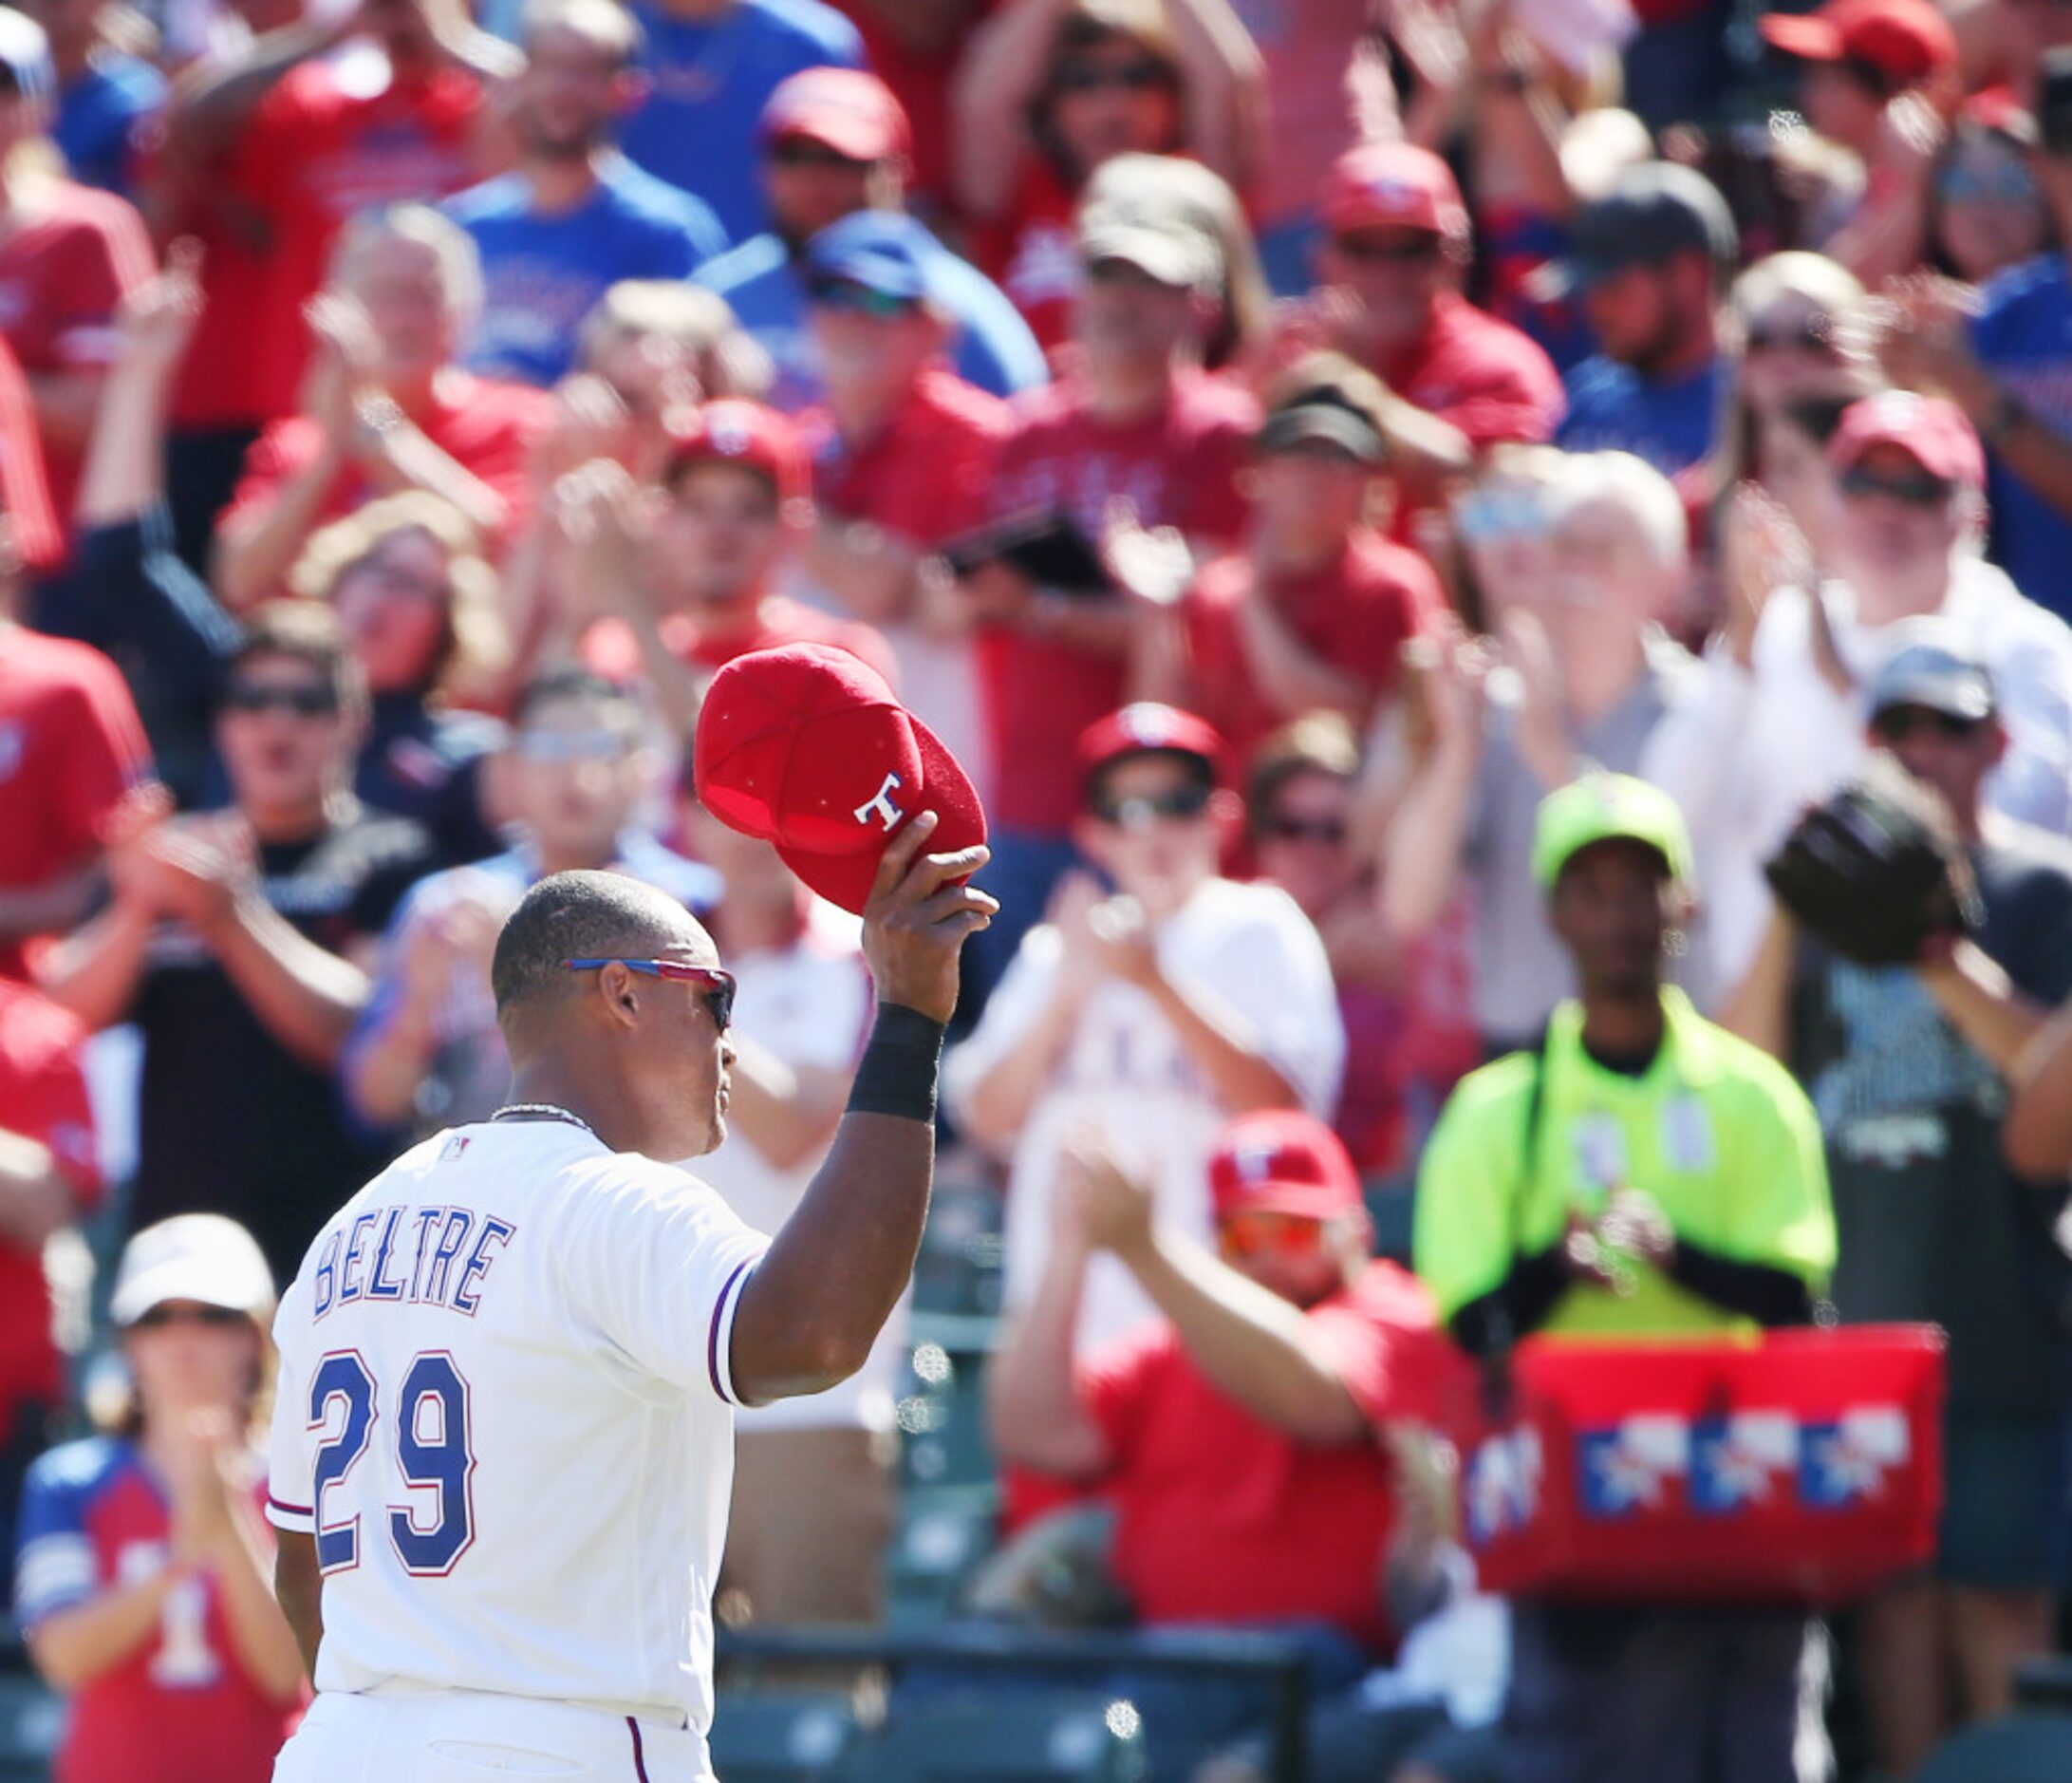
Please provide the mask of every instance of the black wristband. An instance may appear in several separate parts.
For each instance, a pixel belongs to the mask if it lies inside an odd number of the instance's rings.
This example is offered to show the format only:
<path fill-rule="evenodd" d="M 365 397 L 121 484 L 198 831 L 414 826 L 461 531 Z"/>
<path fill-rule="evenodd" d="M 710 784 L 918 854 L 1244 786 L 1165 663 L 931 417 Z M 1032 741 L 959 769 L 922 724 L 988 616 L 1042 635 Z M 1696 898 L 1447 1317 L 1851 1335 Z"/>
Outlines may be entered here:
<path fill-rule="evenodd" d="M 897 1004 L 879 1003 L 868 1042 L 860 1060 L 848 1102 L 848 1112 L 883 1115 L 932 1123 L 936 1114 L 938 1069 L 946 1027 L 916 1010 Z"/>

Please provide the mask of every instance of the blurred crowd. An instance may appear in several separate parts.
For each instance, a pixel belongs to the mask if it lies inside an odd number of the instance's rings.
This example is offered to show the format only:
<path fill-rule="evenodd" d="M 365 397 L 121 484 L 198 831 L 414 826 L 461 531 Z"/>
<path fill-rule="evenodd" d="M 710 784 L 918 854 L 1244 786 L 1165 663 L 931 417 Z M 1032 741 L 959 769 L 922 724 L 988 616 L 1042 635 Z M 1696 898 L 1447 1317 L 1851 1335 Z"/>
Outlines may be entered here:
<path fill-rule="evenodd" d="M 2006 1709 L 2019 1661 L 2056 1649 L 2072 1529 L 2072 1267 L 2059 1229 L 2072 1144 L 2072 8 L 2054 0 L 1842 0 L 1786 13 L 1705 0 L 39 0 L 0 18 L 0 1513 L 19 1520 L 14 1613 L 43 1675 L 73 1697 L 65 1783 L 163 1776 L 184 1740 L 218 1783 L 258 1777 L 305 1685 L 271 1601 L 252 1487 L 270 1300 L 327 1212 L 405 1144 L 495 1110 L 508 1084 L 487 967 L 499 923 L 544 873 L 613 867 L 681 896 L 739 975 L 731 1140 L 698 1168 L 753 1224 L 780 1223 L 831 1138 L 870 1009 L 854 923 L 698 805 L 689 757 L 704 684 L 744 651 L 811 642 L 867 662 L 982 785 L 1002 915 L 973 946 L 944 1081 L 944 1171 L 1001 1195 L 1005 1310 L 990 1408 L 1015 1541 L 1090 1543 L 1141 1621 L 1299 1627 L 1313 1651 L 1319 1777 L 1820 1777 L 1830 1643 L 1797 1616 L 1596 1614 L 1478 1598 L 1450 1546 L 1440 1381 L 1540 1328 L 1628 1332 L 1919 1319 L 1951 1333 L 1948 1503 L 1938 1559 L 1843 1623 L 1849 1765 L 1899 1779 L 1962 1723 Z M 822 1398 L 745 1416 L 724 1603 L 763 1624 L 881 1617 L 903 1323 L 859 1378 Z M 1908 964 L 1864 967 L 1798 933 L 1762 871 L 1801 812 L 1876 759 L 1930 791 L 1976 868 L 1983 920 Z M 1266 1762 L 1241 1723 L 1170 1773 L 1236 1782 Z"/>

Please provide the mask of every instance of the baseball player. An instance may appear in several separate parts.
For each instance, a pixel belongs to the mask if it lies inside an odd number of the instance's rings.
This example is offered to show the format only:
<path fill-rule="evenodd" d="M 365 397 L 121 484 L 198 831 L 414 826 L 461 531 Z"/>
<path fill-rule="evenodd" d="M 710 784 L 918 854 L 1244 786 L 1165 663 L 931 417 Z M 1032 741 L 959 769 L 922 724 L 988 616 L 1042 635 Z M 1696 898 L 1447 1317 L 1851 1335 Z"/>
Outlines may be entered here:
<path fill-rule="evenodd" d="M 864 949 L 880 1003 L 833 1150 L 793 1216 L 766 1240 L 678 1163 L 714 1149 L 725 1133 L 732 983 L 700 924 L 665 894 L 610 873 L 559 873 L 535 885 L 501 931 L 492 982 L 513 1068 L 513 1100 L 488 1120 L 432 1135 L 370 1183 L 321 1231 L 282 1304 L 268 1514 L 281 1531 L 276 1587 L 313 1671 L 319 1697 L 275 1769 L 276 1783 L 534 1774 L 568 1779 L 706 1779 L 712 1708 L 710 1596 L 720 1560 L 732 1469 L 733 1408 L 826 1389 L 861 1366 L 911 1270 L 929 1192 L 937 1063 L 963 943 L 999 907 L 964 881 L 987 852 L 923 853 L 938 823 L 932 811 L 907 821 L 887 846 L 864 912 Z"/>

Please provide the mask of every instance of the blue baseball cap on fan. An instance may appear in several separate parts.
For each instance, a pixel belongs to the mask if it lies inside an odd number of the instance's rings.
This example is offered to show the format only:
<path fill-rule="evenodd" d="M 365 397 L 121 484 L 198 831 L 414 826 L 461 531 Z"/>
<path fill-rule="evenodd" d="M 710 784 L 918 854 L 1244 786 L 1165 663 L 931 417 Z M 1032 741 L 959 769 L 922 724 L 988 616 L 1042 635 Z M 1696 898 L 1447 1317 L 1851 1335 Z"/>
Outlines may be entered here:
<path fill-rule="evenodd" d="M 816 234 L 808 244 L 803 262 L 809 291 L 828 285 L 853 286 L 886 298 L 910 302 L 926 300 L 934 295 L 933 261 L 944 251 L 921 222 L 902 213 L 868 210 L 851 214 Z"/>

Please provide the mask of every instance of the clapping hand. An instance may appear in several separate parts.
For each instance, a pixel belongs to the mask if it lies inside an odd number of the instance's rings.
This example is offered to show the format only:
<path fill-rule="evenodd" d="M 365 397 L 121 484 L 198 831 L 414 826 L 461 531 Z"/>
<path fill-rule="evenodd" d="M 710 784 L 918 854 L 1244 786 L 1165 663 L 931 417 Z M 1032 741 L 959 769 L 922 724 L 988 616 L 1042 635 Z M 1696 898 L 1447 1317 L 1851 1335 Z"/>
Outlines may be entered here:
<path fill-rule="evenodd" d="M 125 295 L 118 309 L 118 327 L 121 337 L 121 364 L 167 375 L 180 364 L 200 315 L 203 303 L 199 278 L 203 249 L 193 237 L 181 237 L 170 244 L 164 268 Z"/>
<path fill-rule="evenodd" d="M 237 1539 L 233 1495 L 241 1489 L 233 1476 L 240 1447 L 230 1415 L 219 1408 L 191 1412 L 169 1422 L 161 1457 L 171 1507 L 172 1551 L 176 1565 L 187 1567 L 208 1567 Z"/>
<path fill-rule="evenodd" d="M 1089 1248 L 1113 1253 L 1124 1260 L 1142 1254 L 1152 1243 L 1155 1225 L 1155 1200 L 1151 1189 L 1125 1173 L 1097 1135 L 1082 1131 L 1066 1143 L 1057 1191 L 1069 1205 L 1065 1214 Z"/>

